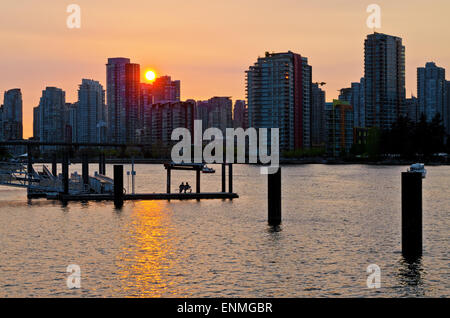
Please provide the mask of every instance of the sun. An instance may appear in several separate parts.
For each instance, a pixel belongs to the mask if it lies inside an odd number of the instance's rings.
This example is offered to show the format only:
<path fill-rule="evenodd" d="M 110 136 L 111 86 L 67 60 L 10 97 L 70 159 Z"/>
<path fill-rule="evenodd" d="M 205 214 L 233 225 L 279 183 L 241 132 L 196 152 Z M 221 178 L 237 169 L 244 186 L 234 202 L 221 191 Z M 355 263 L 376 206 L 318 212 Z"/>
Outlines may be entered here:
<path fill-rule="evenodd" d="M 154 81 L 156 77 L 156 75 L 154 71 L 150 70 L 145 73 L 145 78 L 149 81 Z"/>

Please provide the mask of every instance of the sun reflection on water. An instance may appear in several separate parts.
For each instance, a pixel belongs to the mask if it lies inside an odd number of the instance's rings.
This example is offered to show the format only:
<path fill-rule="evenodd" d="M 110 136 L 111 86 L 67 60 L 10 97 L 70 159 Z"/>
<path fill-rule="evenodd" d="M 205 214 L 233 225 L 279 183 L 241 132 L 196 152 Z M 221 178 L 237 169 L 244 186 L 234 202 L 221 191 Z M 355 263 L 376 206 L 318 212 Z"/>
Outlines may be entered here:
<path fill-rule="evenodd" d="M 171 264 L 176 261 L 173 244 L 174 228 L 171 224 L 170 210 L 165 202 L 157 201 L 140 201 L 133 204 L 131 219 L 133 220 L 129 225 L 127 232 L 128 238 L 117 262 L 122 289 L 120 292 L 132 297 L 157 297 L 168 296 L 175 297 L 177 294 L 173 288 L 174 281 L 169 279 Z"/>

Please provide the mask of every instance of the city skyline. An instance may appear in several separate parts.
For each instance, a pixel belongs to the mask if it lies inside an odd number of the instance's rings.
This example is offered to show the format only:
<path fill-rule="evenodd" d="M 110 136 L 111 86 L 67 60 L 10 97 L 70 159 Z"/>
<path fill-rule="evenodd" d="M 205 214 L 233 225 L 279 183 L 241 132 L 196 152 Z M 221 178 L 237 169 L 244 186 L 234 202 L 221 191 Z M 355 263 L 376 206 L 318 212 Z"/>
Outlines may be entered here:
<path fill-rule="evenodd" d="M 355 4 L 350 1 L 330 1 L 327 6 L 311 3 L 293 3 L 287 0 L 276 11 L 262 5 L 257 7 L 257 14 L 249 15 L 250 10 L 255 10 L 256 3 L 250 1 L 238 6 L 233 1 L 224 8 L 218 3 L 202 3 L 192 11 L 187 4 L 179 4 L 176 9 L 166 3 L 145 7 L 149 4 L 140 1 L 130 9 L 113 0 L 106 9 L 94 1 L 78 1 L 82 11 L 82 27 L 78 30 L 67 29 L 66 22 L 65 4 L 46 6 L 31 4 L 24 8 L 23 3 L 5 4 L 1 14 L 3 43 L 7 44 L 0 54 L 0 67 L 1 71 L 0 88 L 1 92 L 17 87 L 22 89 L 24 112 L 24 138 L 31 137 L 33 109 L 38 104 L 41 91 L 47 86 L 56 86 L 67 92 L 67 101 L 72 102 L 76 101 L 77 87 L 81 78 L 92 78 L 106 87 L 106 77 L 104 73 L 104 59 L 111 56 L 128 56 L 141 65 L 142 70 L 153 69 L 160 75 L 168 74 L 184 82 L 182 100 L 190 99 L 201 100 L 216 96 L 231 96 L 235 99 L 245 99 L 245 71 L 258 55 L 262 57 L 265 51 L 281 52 L 291 50 L 308 56 L 310 64 L 314 66 L 313 81 L 326 82 L 327 102 L 337 97 L 339 89 L 363 77 L 363 39 L 372 31 L 365 24 L 368 14 L 366 10 L 368 3 Z M 447 1 L 441 1 L 434 7 L 426 6 L 418 1 L 398 1 L 394 3 L 379 1 L 382 11 L 382 28 L 375 31 L 401 37 L 406 47 L 406 96 L 416 95 L 416 68 L 431 61 L 448 70 L 450 58 L 449 44 L 439 40 L 439 35 L 436 30 L 449 28 L 445 13 L 450 6 Z M 127 14 L 138 14 L 138 18 L 124 24 Z M 157 12 L 147 19 L 136 11 Z M 172 22 L 169 27 L 161 21 L 169 18 Z M 337 17 L 345 17 L 337 24 L 332 21 Z M 16 13 L 20 12 L 21 19 L 11 19 Z M 247 18 L 254 22 L 254 26 L 249 29 Z M 200 28 L 209 20 L 210 29 Z M 58 42 L 59 51 L 50 50 Z M 192 18 L 202 19 L 202 23 L 196 23 Z M 273 22 L 264 24 L 260 20 Z M 221 9 L 220 18 L 216 13 Z"/>

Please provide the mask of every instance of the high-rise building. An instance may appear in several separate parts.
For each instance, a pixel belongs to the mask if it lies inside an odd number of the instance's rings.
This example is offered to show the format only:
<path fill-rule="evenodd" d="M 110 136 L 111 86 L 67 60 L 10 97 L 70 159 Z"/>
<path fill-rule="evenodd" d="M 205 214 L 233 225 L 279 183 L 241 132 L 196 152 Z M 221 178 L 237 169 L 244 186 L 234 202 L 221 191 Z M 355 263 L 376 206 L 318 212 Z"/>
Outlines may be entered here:
<path fill-rule="evenodd" d="M 92 143 L 101 142 L 106 139 L 102 134 L 106 133 L 99 128 L 106 126 L 105 96 L 105 92 L 102 85 L 97 81 L 86 79 L 82 79 L 82 83 L 79 85 L 78 96 L 78 102 L 76 108 L 76 123 L 71 123 L 72 127 L 76 127 L 75 140 L 81 143 Z"/>
<path fill-rule="evenodd" d="M 132 143 L 137 143 L 137 132 L 142 126 L 143 118 L 139 116 L 140 106 L 139 108 L 140 100 L 140 65 L 138 64 L 130 63 L 126 65 L 126 141 Z"/>
<path fill-rule="evenodd" d="M 162 76 L 155 79 L 155 80 L 151 85 L 153 98 L 155 103 L 157 102 L 176 101 L 180 101 L 180 80 L 174 80 L 173 82 L 170 76 Z"/>
<path fill-rule="evenodd" d="M 233 127 L 236 128 L 243 128 L 246 126 L 245 121 L 245 116 L 246 104 L 244 100 L 236 100 L 234 105 L 233 112 Z"/>
<path fill-rule="evenodd" d="M 226 128 L 233 128 L 232 109 L 232 101 L 230 97 L 213 97 L 206 101 L 196 101 L 196 119 L 202 120 L 202 126 L 203 132 L 209 128 L 219 128 L 225 137 L 226 132 Z"/>
<path fill-rule="evenodd" d="M 335 157 L 349 152 L 354 142 L 354 126 L 353 117 L 354 115 L 353 108 L 348 101 L 334 100 L 333 103 L 326 103 L 326 120 L 327 142 L 327 154 Z"/>
<path fill-rule="evenodd" d="M 171 135 L 173 130 L 177 128 L 187 128 L 191 132 L 191 136 L 193 135 L 193 131 L 195 114 L 195 101 L 190 101 L 182 102 L 167 102 L 155 103 L 145 108 L 144 113 L 145 122 L 144 125 L 144 135 L 147 140 L 146 141 L 151 143 L 156 146 L 168 147 L 172 144 Z"/>
<path fill-rule="evenodd" d="M 80 117 L 79 115 L 78 108 L 79 102 L 75 102 L 77 103 L 66 103 L 66 113 L 65 117 L 66 123 L 66 140 L 69 142 L 78 142 L 78 132 L 80 128 L 78 125 L 79 121 L 84 121 L 85 119 L 84 117 Z M 85 142 L 87 141 L 83 141 L 81 142 Z"/>
<path fill-rule="evenodd" d="M 39 105 L 33 108 L 33 139 L 35 140 L 39 140 L 40 138 L 40 120 L 39 109 Z"/>
<path fill-rule="evenodd" d="M 311 143 L 313 147 L 322 147 L 325 143 L 325 92 L 320 88 L 318 83 L 313 83 L 311 91 Z"/>
<path fill-rule="evenodd" d="M 405 48 L 402 44 L 402 38 L 379 33 L 375 33 L 367 36 L 365 43 L 364 80 L 365 78 L 365 109 L 366 127 L 376 127 L 382 129 L 390 129 L 391 125 L 401 116 L 405 114 L 404 103 L 405 105 Z"/>
<path fill-rule="evenodd" d="M 439 113 L 442 119 L 444 117 L 445 95 L 445 86 L 446 82 L 445 77 L 445 68 L 437 67 L 434 62 L 428 62 L 425 67 L 421 67 L 417 68 L 417 93 L 420 117 L 423 113 L 429 122 Z"/>
<path fill-rule="evenodd" d="M 208 128 L 212 127 L 219 128 L 222 132 L 225 137 L 226 133 L 226 128 L 233 128 L 232 117 L 232 101 L 230 97 L 214 97 L 209 99 L 208 103 L 210 107 L 208 115 Z"/>
<path fill-rule="evenodd" d="M 22 110 L 22 95 L 20 89 L 12 89 L 4 92 L 4 101 L 2 109 L 2 132 L 4 140 L 21 140 L 23 137 Z"/>
<path fill-rule="evenodd" d="M 310 148 L 311 142 L 311 99 L 310 95 L 311 89 L 312 68 L 308 64 L 307 58 L 289 51 L 285 53 L 272 53 L 266 52 L 265 57 L 260 57 L 257 61 L 246 73 L 249 127 L 258 128 L 279 128 L 279 138 L 280 150 L 290 150 L 306 148 Z M 270 137 L 268 137 L 268 142 L 270 146 Z"/>
<path fill-rule="evenodd" d="M 354 126 L 362 128 L 365 127 L 365 89 L 365 82 L 364 78 L 360 78 L 360 82 L 355 82 L 351 83 L 351 87 L 352 93 L 351 100 L 350 102 L 353 108 L 354 112 Z"/>
<path fill-rule="evenodd" d="M 444 121 L 445 126 L 447 135 L 450 135 L 450 81 L 446 81 L 446 102 L 444 114 L 445 114 Z"/>
<path fill-rule="evenodd" d="M 211 107 L 208 101 L 196 101 L 196 115 L 195 119 L 197 120 L 201 120 L 202 122 L 202 134 L 209 127 L 208 120 Z"/>
<path fill-rule="evenodd" d="M 140 68 L 138 64 L 130 63 L 130 59 L 126 58 L 109 58 L 107 66 L 107 103 L 108 125 L 108 131 L 109 141 L 119 143 L 136 142 L 136 130 L 141 126 L 140 121 L 144 119 L 139 117 L 140 87 Z"/>
<path fill-rule="evenodd" d="M 3 141 L 4 140 L 3 133 L 3 105 L 0 105 L 0 141 Z"/>
<path fill-rule="evenodd" d="M 405 101 L 405 104 L 406 114 L 409 119 L 414 122 L 418 122 L 420 119 L 419 105 L 417 97 L 411 96 L 411 98 L 407 98 Z"/>
<path fill-rule="evenodd" d="M 65 142 L 65 114 L 66 110 L 65 99 L 65 92 L 61 89 L 54 87 L 46 87 L 46 89 L 42 91 L 42 96 L 38 107 L 39 119 L 39 137 L 42 142 Z"/>

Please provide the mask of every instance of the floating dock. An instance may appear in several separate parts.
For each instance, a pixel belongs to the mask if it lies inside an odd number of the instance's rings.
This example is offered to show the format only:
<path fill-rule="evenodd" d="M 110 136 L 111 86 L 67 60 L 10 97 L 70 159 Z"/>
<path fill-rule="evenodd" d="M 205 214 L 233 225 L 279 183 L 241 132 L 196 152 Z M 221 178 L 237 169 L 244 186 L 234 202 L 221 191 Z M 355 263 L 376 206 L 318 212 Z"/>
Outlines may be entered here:
<path fill-rule="evenodd" d="M 214 199 L 234 199 L 239 197 L 236 193 L 220 192 L 213 192 L 209 193 L 205 192 L 203 193 L 152 193 L 130 194 L 126 194 L 122 197 L 124 201 L 131 200 L 191 200 Z M 56 198 L 62 201 L 110 201 L 114 200 L 114 194 L 79 194 L 75 195 L 65 194 L 59 194 Z M 46 197 L 49 199 L 55 199 L 55 197 Z"/>

